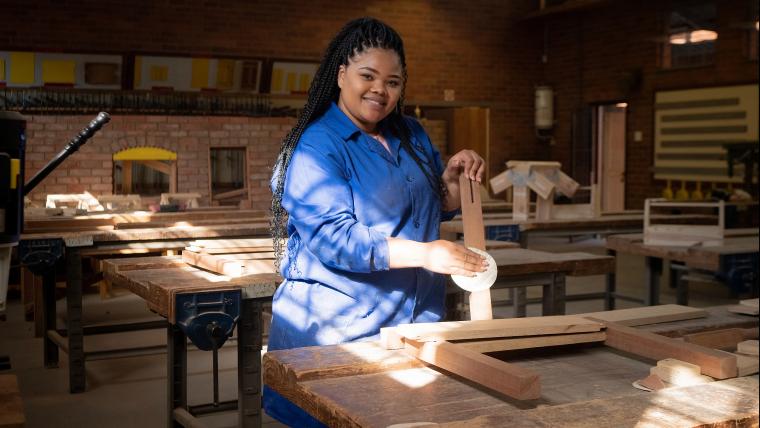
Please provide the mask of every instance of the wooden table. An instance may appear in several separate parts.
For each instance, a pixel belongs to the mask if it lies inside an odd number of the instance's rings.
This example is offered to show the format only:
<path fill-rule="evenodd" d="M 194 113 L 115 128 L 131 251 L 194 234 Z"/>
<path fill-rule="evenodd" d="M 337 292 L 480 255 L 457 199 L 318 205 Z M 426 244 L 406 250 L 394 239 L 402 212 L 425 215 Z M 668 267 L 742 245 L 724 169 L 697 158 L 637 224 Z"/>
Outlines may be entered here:
<path fill-rule="evenodd" d="M 115 255 L 140 253 L 183 248 L 194 239 L 216 239 L 236 237 L 257 237 L 269 235 L 269 222 L 213 226 L 179 227 L 115 230 L 96 230 L 69 232 L 65 231 L 22 235 L 19 245 L 19 251 L 25 264 L 34 261 L 54 261 L 58 258 L 65 257 L 66 275 L 66 298 L 67 314 L 65 335 L 58 331 L 56 324 L 55 283 L 55 270 L 50 268 L 39 268 L 35 273 L 43 276 L 42 293 L 42 311 L 44 323 L 44 359 L 46 367 L 58 367 L 58 347 L 69 353 L 69 386 L 72 393 L 85 391 L 85 358 L 96 358 L 96 353 L 84 352 L 84 334 L 96 334 L 142 328 L 155 328 L 155 323 L 129 325 L 86 327 L 82 325 L 82 257 L 89 255 Z"/>
<path fill-rule="evenodd" d="M 332 427 L 384 427 L 411 422 L 429 422 L 441 427 L 587 427 L 591 428 L 644 426 L 691 427 L 755 426 L 758 421 L 758 376 L 730 379 L 697 386 L 667 389 L 655 393 L 643 392 L 632 387 L 631 383 L 648 375 L 652 364 L 597 345 L 576 346 L 501 353 L 498 357 L 520 366 L 531 368 L 541 374 L 542 394 L 538 400 L 517 401 L 485 390 L 471 383 L 424 365 L 401 350 L 385 350 L 375 341 L 334 346 L 302 348 L 268 352 L 264 357 L 264 383 Z"/>
<path fill-rule="evenodd" d="M 505 248 L 503 249 L 489 249 L 489 253 L 497 263 L 498 271 L 497 283 L 491 289 L 507 288 L 511 290 L 511 299 L 515 309 L 515 317 L 521 317 L 526 315 L 526 287 L 541 285 L 543 289 L 542 303 L 544 315 L 564 314 L 566 300 L 601 299 L 609 300 L 607 291 L 602 292 L 567 296 L 565 292 L 565 276 L 608 275 L 607 282 L 614 282 L 615 261 L 613 257 L 596 255 L 581 252 L 565 253 L 556 253 L 518 248 Z M 465 294 L 457 287 L 459 300 L 453 304 L 453 308 L 462 308 Z M 463 320 L 464 315 L 460 312 L 449 317 Z"/>
<path fill-rule="evenodd" d="M 724 239 L 724 245 L 710 246 L 656 246 L 643 244 L 643 234 L 627 234 L 623 235 L 612 235 L 607 238 L 606 246 L 610 255 L 618 253 L 639 255 L 645 257 L 647 269 L 647 291 L 643 300 L 617 294 L 614 289 L 610 291 L 614 297 L 643 302 L 646 306 L 659 304 L 660 278 L 664 261 L 669 261 L 671 285 L 677 289 L 677 303 L 685 306 L 688 302 L 688 290 L 686 281 L 679 280 L 682 273 L 687 270 L 703 271 L 715 274 L 729 284 L 735 292 L 746 282 L 751 283 L 750 290 L 753 296 L 757 297 L 758 259 L 759 248 L 758 237 L 741 237 Z M 750 275 L 754 278 L 743 278 L 743 275 Z"/>
<path fill-rule="evenodd" d="M 261 427 L 261 404 L 260 395 L 261 363 L 260 359 L 263 337 L 263 304 L 269 301 L 281 279 L 278 274 L 268 273 L 232 278 L 201 270 L 183 263 L 180 257 L 169 257 L 151 257 L 105 260 L 103 264 L 106 277 L 145 299 L 151 309 L 167 319 L 166 327 L 168 332 L 167 349 L 167 426 L 174 427 L 178 421 L 184 426 L 194 426 L 195 414 L 238 409 L 238 427 Z M 217 317 L 199 320 L 206 315 L 197 303 L 202 300 L 211 312 L 220 311 L 218 304 L 210 306 L 208 302 L 227 302 L 227 308 L 240 304 L 240 311 L 237 329 L 238 366 L 246 369 L 238 371 L 238 399 L 233 401 L 189 407 L 187 401 L 187 370 L 186 357 L 188 336 L 193 340 L 192 330 L 200 325 L 205 330 Z"/>
<path fill-rule="evenodd" d="M 498 213 L 484 214 L 484 223 L 487 239 L 515 241 L 520 242 L 522 247 L 526 247 L 528 236 L 568 236 L 588 234 L 606 235 L 643 231 L 643 214 L 613 214 L 605 215 L 595 218 L 540 220 L 533 219 L 521 221 L 512 219 L 510 214 Z M 666 223 L 673 222 L 678 223 L 687 222 L 691 224 L 696 224 L 715 220 L 712 216 L 698 215 L 656 215 L 651 217 L 659 223 Z M 441 234 L 448 239 L 452 240 L 463 233 L 463 225 L 461 219 L 456 219 L 441 223 Z"/>

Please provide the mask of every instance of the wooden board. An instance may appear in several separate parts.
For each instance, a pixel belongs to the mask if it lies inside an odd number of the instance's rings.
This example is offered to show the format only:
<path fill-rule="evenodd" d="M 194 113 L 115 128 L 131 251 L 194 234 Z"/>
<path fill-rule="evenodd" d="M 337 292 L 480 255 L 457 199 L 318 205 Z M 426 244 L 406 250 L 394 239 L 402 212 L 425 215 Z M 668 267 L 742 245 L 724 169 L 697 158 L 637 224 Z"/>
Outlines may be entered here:
<path fill-rule="evenodd" d="M 606 336 L 605 345 L 640 356 L 656 360 L 662 360 L 668 358 L 673 358 L 700 366 L 702 373 L 717 379 L 725 379 L 737 376 L 737 361 L 735 356 L 729 353 L 679 341 L 614 323 L 606 323 Z"/>
<path fill-rule="evenodd" d="M 430 323 L 402 324 L 396 327 L 398 334 L 410 339 L 420 341 L 461 340 L 474 339 L 514 337 L 592 332 L 600 331 L 603 327 L 602 323 L 575 316 L 544 316 L 536 317 L 487 320 L 457 321 Z"/>
<path fill-rule="evenodd" d="M 637 328 L 646 331 L 669 337 L 681 337 L 687 334 L 730 328 L 754 328 L 758 327 L 758 319 L 753 317 L 749 317 L 732 313 L 727 310 L 725 305 L 703 308 L 707 313 L 706 318 L 700 318 L 656 324 L 649 324 Z"/>
<path fill-rule="evenodd" d="M 628 326 L 636 326 L 684 320 L 690 319 L 703 318 L 707 316 L 707 312 L 703 309 L 694 308 L 686 306 L 671 304 L 663 305 L 598 312 L 580 314 L 580 316 L 588 317 L 596 319 Z"/>
<path fill-rule="evenodd" d="M 472 340 L 454 341 L 455 345 L 480 353 L 499 352 L 511 350 L 528 349 L 545 347 L 597 342 L 603 342 L 606 337 L 604 332 L 600 331 L 598 332 L 567 334 L 548 335 L 521 337 L 502 339 Z"/>
<path fill-rule="evenodd" d="M 459 182 L 462 216 L 464 227 L 464 238 L 465 246 L 469 248 L 474 248 L 485 251 L 486 247 L 480 196 L 479 184 L 468 179 L 464 174 L 460 174 L 459 178 Z M 493 319 L 490 289 L 469 293 L 469 300 L 470 318 L 474 320 L 486 320 Z"/>
<path fill-rule="evenodd" d="M 276 273 L 274 259 L 248 259 L 230 258 L 218 255 L 198 253 L 192 251 L 182 250 L 182 261 L 189 265 L 199 267 L 213 272 L 232 277 L 239 277 L 247 275 L 266 273 Z"/>
<path fill-rule="evenodd" d="M 539 375 L 532 370 L 516 366 L 472 350 L 445 341 L 435 342 L 420 342 L 412 340 L 406 340 L 405 351 L 416 358 L 430 364 L 497 392 L 519 400 L 537 399 L 541 395 Z"/>

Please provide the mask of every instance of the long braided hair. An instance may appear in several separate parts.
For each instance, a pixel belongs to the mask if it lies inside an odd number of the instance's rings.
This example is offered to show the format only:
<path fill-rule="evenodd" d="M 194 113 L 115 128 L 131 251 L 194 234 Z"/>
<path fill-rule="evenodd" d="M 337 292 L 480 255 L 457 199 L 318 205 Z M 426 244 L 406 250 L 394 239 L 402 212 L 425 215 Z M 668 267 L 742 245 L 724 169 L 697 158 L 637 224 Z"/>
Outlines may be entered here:
<path fill-rule="evenodd" d="M 343 27 L 329 44 L 308 91 L 308 99 L 298 118 L 297 123 L 284 138 L 273 171 L 274 187 L 273 191 L 271 229 L 275 253 L 275 259 L 278 266 L 283 252 L 283 241 L 287 238 L 286 221 L 287 214 L 282 204 L 285 176 L 293 153 L 306 127 L 324 113 L 333 102 L 337 102 L 340 92 L 337 82 L 337 76 L 340 65 L 347 66 L 350 58 L 370 48 L 381 48 L 395 51 L 398 55 L 401 63 L 403 83 L 401 96 L 395 109 L 382 122 L 382 127 L 400 140 L 402 149 L 407 151 L 426 176 L 433 189 L 441 198 L 445 196 L 445 187 L 440 177 L 432 170 L 432 166 L 426 166 L 412 147 L 411 142 L 411 131 L 403 117 L 404 90 L 407 78 L 407 74 L 403 41 L 397 32 L 386 24 L 374 18 L 365 17 L 350 21 Z M 434 165 L 431 161 L 426 165 Z"/>

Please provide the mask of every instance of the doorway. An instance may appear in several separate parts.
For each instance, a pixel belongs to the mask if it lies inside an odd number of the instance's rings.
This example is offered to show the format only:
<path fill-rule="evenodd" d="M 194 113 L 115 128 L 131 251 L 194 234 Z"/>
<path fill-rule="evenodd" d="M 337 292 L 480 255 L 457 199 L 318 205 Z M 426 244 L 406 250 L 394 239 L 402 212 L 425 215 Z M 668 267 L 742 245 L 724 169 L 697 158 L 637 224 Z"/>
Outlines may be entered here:
<path fill-rule="evenodd" d="M 597 105 L 592 116 L 593 141 L 597 161 L 596 170 L 596 181 L 598 185 L 597 194 L 600 199 L 601 212 L 621 212 L 625 210 L 625 191 L 626 139 L 626 119 L 627 103 L 618 103 Z"/>

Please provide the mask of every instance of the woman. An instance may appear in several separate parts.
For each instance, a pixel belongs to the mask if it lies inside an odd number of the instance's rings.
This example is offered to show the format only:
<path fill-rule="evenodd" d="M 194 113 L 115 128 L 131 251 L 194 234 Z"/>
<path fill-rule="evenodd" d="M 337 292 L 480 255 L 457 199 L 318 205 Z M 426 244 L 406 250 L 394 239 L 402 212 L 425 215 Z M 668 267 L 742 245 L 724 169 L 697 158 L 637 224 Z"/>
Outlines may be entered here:
<path fill-rule="evenodd" d="M 459 174 L 480 182 L 484 172 L 483 158 L 468 149 L 455 154 L 445 166 L 419 123 L 402 115 L 403 97 L 407 76 L 403 42 L 393 28 L 373 18 L 362 18 L 347 23 L 329 45 L 309 91 L 308 101 L 294 129 L 284 139 L 272 179 L 273 195 L 273 234 L 277 254 L 285 253 L 279 268 L 284 279 L 273 297 L 273 316 L 267 349 L 271 350 L 377 339 L 381 327 L 403 323 L 440 321 L 444 313 L 444 274 L 473 275 L 487 268 L 484 258 L 462 246 L 439 239 L 439 221 L 451 218 L 459 207 Z M 264 407 L 271 416 L 293 426 L 321 426 L 317 421 L 265 386 Z M 280 248 L 285 235 L 288 239 L 286 249 Z"/>

